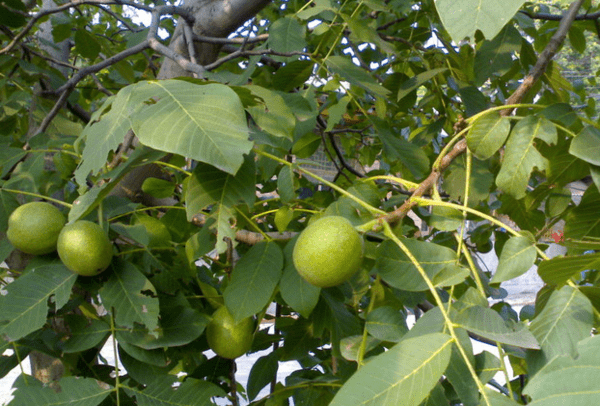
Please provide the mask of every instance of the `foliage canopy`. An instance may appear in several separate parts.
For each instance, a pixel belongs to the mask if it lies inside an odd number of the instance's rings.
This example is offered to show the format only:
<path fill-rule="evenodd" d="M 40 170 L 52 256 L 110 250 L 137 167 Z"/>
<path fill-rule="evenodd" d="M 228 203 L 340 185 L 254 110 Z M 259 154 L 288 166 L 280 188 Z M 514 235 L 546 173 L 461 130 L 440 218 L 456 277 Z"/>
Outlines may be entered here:
<path fill-rule="evenodd" d="M 255 405 L 449 405 L 553 405 L 597 405 L 600 342 L 596 336 L 600 312 L 600 125 L 594 97 L 595 76 L 571 84 L 554 57 L 568 38 L 565 69 L 573 70 L 573 55 L 598 48 L 600 7 L 589 0 L 542 2 L 475 0 L 335 0 L 289 1 L 186 0 L 184 6 L 162 1 L 94 0 L 58 3 L 9 0 L 0 2 L 0 233 L 6 233 L 9 215 L 22 203 L 44 199 L 60 207 L 70 223 L 83 220 L 99 223 L 114 245 L 114 258 L 106 271 L 94 277 L 75 276 L 54 253 L 30 258 L 0 239 L 0 259 L 9 265 L 2 271 L 0 305 L 0 376 L 4 376 L 30 354 L 59 358 L 62 368 L 50 385 L 38 374 L 19 376 L 11 405 L 208 405 L 222 397 Z M 356 275 L 341 285 L 320 289 L 302 280 L 291 260 L 297 236 L 316 215 L 345 217 L 364 238 L 364 259 Z M 254 363 L 246 387 L 235 382 L 235 362 L 207 353 L 206 327 L 218 307 L 224 306 L 234 321 L 257 325 L 249 352 L 271 349 Z M 535 267 L 544 284 L 532 305 L 515 311 L 501 286 Z M 121 366 L 108 363 L 98 353 L 112 339 Z M 297 360 L 299 369 L 277 383 L 278 364 Z M 480 259 L 485 253 L 499 258 L 497 269 L 487 269 Z M 490 351 L 474 354 L 471 339 L 490 344 Z M 421 316 L 409 330 L 407 320 L 410 313 Z M 574 182 L 585 190 L 580 200 L 574 195 Z M 149 26 L 134 16 L 149 16 Z M 561 256 L 549 258 L 549 246 Z"/>

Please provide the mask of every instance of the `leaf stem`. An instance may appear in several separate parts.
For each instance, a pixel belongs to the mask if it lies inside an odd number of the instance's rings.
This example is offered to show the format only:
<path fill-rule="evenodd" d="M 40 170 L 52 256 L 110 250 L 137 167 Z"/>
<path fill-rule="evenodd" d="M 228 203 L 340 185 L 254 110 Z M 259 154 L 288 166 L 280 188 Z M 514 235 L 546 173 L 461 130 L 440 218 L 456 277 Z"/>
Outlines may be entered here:
<path fill-rule="evenodd" d="M 363 182 L 365 182 L 375 180 L 389 180 L 393 182 L 397 183 L 405 187 L 410 190 L 415 189 L 420 185 L 413 182 L 404 179 L 389 175 L 377 175 L 379 176 L 374 176 L 366 178 L 363 178 L 358 181 Z"/>
<path fill-rule="evenodd" d="M 465 362 L 471 375 L 475 382 L 487 406 L 492 406 L 491 401 L 486 394 L 484 386 L 471 363 L 465 350 L 460 343 L 458 337 L 454 328 L 454 324 L 451 319 L 438 292 L 433 283 L 419 262 L 409 249 L 404 244 L 393 232 L 390 225 L 386 222 L 383 222 L 384 234 L 398 245 L 398 246 L 409 259 L 426 283 L 444 319 L 447 329 L 454 341 L 456 346 Z"/>
<path fill-rule="evenodd" d="M 411 199 L 420 206 L 439 206 L 453 208 L 459 210 L 463 210 L 470 213 L 489 221 L 494 224 L 507 230 L 507 231 L 515 236 L 521 236 L 518 231 L 509 226 L 493 217 L 485 214 L 477 210 L 472 209 L 468 207 L 448 202 L 440 201 L 433 200 L 420 197 L 415 197 Z M 547 255 L 536 245 L 536 250 L 542 259 L 547 260 L 549 259 Z"/>
<path fill-rule="evenodd" d="M 515 400 L 514 394 L 511 383 L 510 382 L 509 376 L 506 364 L 504 359 L 506 355 L 502 346 L 501 343 L 497 342 L 496 343 L 499 353 L 499 357 L 501 365 L 502 370 L 506 381 L 506 385 L 511 399 Z"/>
<path fill-rule="evenodd" d="M 307 170 L 303 168 L 298 165 L 296 165 L 297 170 L 313 178 L 352 200 L 360 205 L 373 214 L 378 215 L 383 215 L 387 213 L 382 210 L 376 208 L 372 206 L 348 192 L 342 188 Z M 273 155 L 266 152 L 255 149 L 253 150 L 258 154 L 264 156 L 282 164 L 292 167 L 293 164 L 285 160 Z"/>
<path fill-rule="evenodd" d="M 120 406 L 120 399 L 119 392 L 120 382 L 118 360 L 119 360 L 117 346 L 118 345 L 116 341 L 115 333 L 114 312 L 114 308 L 111 308 L 110 323 L 111 333 L 113 344 L 113 354 L 115 362 L 114 371 L 115 369 L 115 383 L 116 405 Z"/>
<path fill-rule="evenodd" d="M 140 212 L 144 212 L 149 210 L 166 209 L 174 209 L 185 210 L 185 207 L 177 206 L 173 206 L 168 205 L 164 206 L 157 206 L 145 207 L 117 215 L 108 219 L 109 223 L 120 218 L 124 217 Z"/>
<path fill-rule="evenodd" d="M 374 293 L 371 288 L 371 296 L 365 317 L 365 325 L 363 330 L 363 334 L 358 353 L 357 359 L 358 369 L 364 364 L 364 356 L 366 351 L 366 347 L 368 336 L 366 317 L 370 314 L 374 307 L 375 302 L 374 297 Z M 381 276 L 377 275 L 377 279 L 375 283 L 380 283 L 380 277 Z"/>
<path fill-rule="evenodd" d="M 0 191 L 4 191 L 17 194 L 21 194 L 40 198 L 46 200 L 50 201 L 59 205 L 61 205 L 70 209 L 72 208 L 72 204 L 67 203 L 60 200 L 56 199 L 50 197 L 35 193 L 17 190 L 5 188 L 6 187 L 0 187 Z"/>
<path fill-rule="evenodd" d="M 253 219 L 247 217 L 245 213 L 242 212 L 239 208 L 235 207 L 235 210 L 248 222 L 250 226 L 263 236 L 264 239 L 269 242 L 273 240 L 270 236 L 262 230 L 258 226 L 253 220 Z"/>

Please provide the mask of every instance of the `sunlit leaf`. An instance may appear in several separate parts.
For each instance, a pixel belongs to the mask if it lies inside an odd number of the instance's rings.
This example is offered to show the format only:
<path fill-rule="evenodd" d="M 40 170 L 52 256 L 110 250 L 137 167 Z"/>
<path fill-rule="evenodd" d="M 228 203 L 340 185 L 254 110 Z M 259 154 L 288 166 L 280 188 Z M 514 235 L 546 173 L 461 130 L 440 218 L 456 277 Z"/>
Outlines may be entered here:
<path fill-rule="evenodd" d="M 156 380 L 146 388 L 142 390 L 138 388 L 124 387 L 125 392 L 131 396 L 135 396 L 138 405 L 143 406 L 208 406 L 213 405 L 211 399 L 216 396 L 220 397 L 225 396 L 225 392 L 221 388 L 210 382 L 192 378 L 187 378 L 180 385 L 175 388 L 172 386 L 172 382 L 168 379 Z"/>
<path fill-rule="evenodd" d="M 587 126 L 572 140 L 569 152 L 573 155 L 581 159 L 594 165 L 600 165 L 600 130 L 590 126 Z"/>
<path fill-rule="evenodd" d="M 54 295 L 57 309 L 60 309 L 67 301 L 70 295 L 71 289 L 77 278 L 76 274 L 70 271 L 60 262 L 53 262 L 34 267 L 5 287 L 8 293 L 0 296 L 0 335 L 6 336 L 11 341 L 17 340 L 42 327 L 46 322 L 48 310 L 48 300 Z"/>
<path fill-rule="evenodd" d="M 525 0 L 507 0 L 500 2 L 493 0 L 435 0 L 435 5 L 444 26 L 452 38 L 457 43 L 461 41 L 467 36 L 474 40 L 475 31 L 480 30 L 486 38 L 490 39 L 496 36 L 504 26 L 510 20 L 523 4 Z"/>
<path fill-rule="evenodd" d="M 255 244 L 240 260 L 236 265 L 231 276 L 231 280 L 224 293 L 225 304 L 233 317 L 237 321 L 256 314 L 268 304 L 281 276 L 283 265 L 283 253 L 277 244 L 273 242 Z"/>
<path fill-rule="evenodd" d="M 530 329 L 537 339 L 543 351 L 545 358 L 549 360 L 558 355 L 576 355 L 576 344 L 584 338 L 590 336 L 594 318 L 591 304 L 588 298 L 573 287 L 565 286 L 559 290 L 553 292 L 542 311 L 531 322 Z"/>
<path fill-rule="evenodd" d="M 403 340 L 388 351 L 373 358 L 350 378 L 339 391 L 331 403 L 331 406 L 380 405 L 412 406 L 417 405 L 426 397 L 436 384 L 446 368 L 450 358 L 452 339 L 444 334 L 436 333 L 412 339 Z"/>
<path fill-rule="evenodd" d="M 480 335 L 491 340 L 523 348 L 539 349 L 540 345 L 532 333 L 523 324 L 516 324 L 509 326 L 499 314 L 491 309 L 478 306 L 472 306 L 458 313 L 454 323 L 472 332 Z"/>
<path fill-rule="evenodd" d="M 399 289 L 410 291 L 424 291 L 429 288 L 411 261 L 400 249 L 394 242 L 388 240 L 383 242 L 377 250 L 377 258 L 375 268 L 384 280 L 391 285 Z M 446 267 L 456 264 L 456 253 L 449 248 L 434 244 L 406 238 L 403 242 L 420 264 L 430 278 L 434 277 Z"/>
<path fill-rule="evenodd" d="M 143 144 L 158 150 L 182 155 L 211 165 L 227 173 L 235 174 L 244 161 L 243 154 L 249 154 L 252 144 L 248 139 L 248 132 L 244 109 L 237 94 L 227 86 L 217 84 L 197 85 L 183 80 L 164 80 L 158 81 L 140 82 L 133 86 L 136 97 L 146 97 L 147 104 L 135 111 L 131 118 L 135 133 Z"/>
<path fill-rule="evenodd" d="M 532 116 L 528 116 L 516 124 L 509 137 L 506 146 L 504 160 L 500 171 L 496 179 L 496 185 L 517 199 L 524 197 L 527 185 L 532 171 L 536 168 L 541 171 L 547 168 L 547 161 L 539 152 L 535 146 L 535 139 L 541 139 L 548 143 L 557 143 L 557 134 L 556 129 L 551 122 L 543 118 Z"/>
<path fill-rule="evenodd" d="M 535 242 L 530 238 L 522 236 L 512 237 L 504 244 L 500 256 L 498 266 L 490 283 L 497 283 L 509 280 L 517 277 L 523 274 L 533 266 L 538 253 L 535 248 Z"/>
<path fill-rule="evenodd" d="M 152 332 L 158 324 L 159 305 L 156 296 L 156 290 L 150 282 L 135 266 L 128 262 L 122 261 L 113 261 L 112 268 L 113 272 L 110 278 L 103 286 L 100 290 L 100 295 L 104 306 L 114 314 L 116 324 L 129 328 L 133 328 L 135 322 L 144 325 Z"/>
<path fill-rule="evenodd" d="M 466 138 L 469 149 L 472 150 L 475 156 L 480 159 L 489 159 L 504 143 L 509 134 L 510 128 L 510 123 L 508 118 L 500 116 L 498 113 L 491 113 L 483 116 L 475 121 Z"/>
<path fill-rule="evenodd" d="M 13 394 L 14 398 L 10 403 L 11 406 L 29 406 L 33 405 L 46 406 L 95 406 L 99 404 L 115 390 L 112 387 L 95 379 L 71 376 L 63 377 L 54 387 L 44 386 L 32 376 L 25 377 L 21 376 L 15 384 L 17 389 Z"/>

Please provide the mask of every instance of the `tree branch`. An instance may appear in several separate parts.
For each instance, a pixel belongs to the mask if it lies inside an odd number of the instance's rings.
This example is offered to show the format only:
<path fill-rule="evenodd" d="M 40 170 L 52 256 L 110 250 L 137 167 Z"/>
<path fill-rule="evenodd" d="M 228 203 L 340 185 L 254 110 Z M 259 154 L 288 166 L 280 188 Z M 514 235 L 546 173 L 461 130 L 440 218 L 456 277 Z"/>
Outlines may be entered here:
<path fill-rule="evenodd" d="M 532 13 L 526 10 L 520 10 L 519 13 L 526 15 L 532 19 L 550 21 L 561 21 L 564 16 L 559 14 L 539 13 Z M 600 19 L 600 12 L 593 13 L 587 14 L 582 14 L 576 15 L 574 19 L 578 21 L 585 20 L 596 20 Z"/>
<path fill-rule="evenodd" d="M 544 72 L 547 66 L 558 50 L 564 41 L 567 35 L 569 30 L 575 19 L 578 11 L 584 0 L 576 0 L 571 5 L 561 21 L 557 30 L 545 48 L 540 55 L 537 62 L 528 75 L 526 76 L 521 84 L 511 96 L 507 99 L 505 104 L 517 104 L 521 102 L 527 93 L 534 85 Z M 510 114 L 514 109 L 506 110 L 501 113 L 506 116 Z"/>
<path fill-rule="evenodd" d="M 100 7 L 100 5 L 125 5 L 147 11 L 152 11 L 152 8 L 148 6 L 134 2 L 123 0 L 77 0 L 49 9 L 45 9 L 34 15 L 32 17 L 22 31 L 17 34 L 7 46 L 0 50 L 0 55 L 8 52 L 13 49 L 18 42 L 27 35 L 27 34 L 39 20 L 49 15 L 58 13 L 82 5 L 90 5 Z"/>
<path fill-rule="evenodd" d="M 575 19 L 575 17 L 584 0 L 576 0 L 571 5 L 561 22 L 557 31 L 541 54 L 536 64 L 517 89 L 505 102 L 506 105 L 520 103 L 533 86 L 542 75 L 551 59 L 554 55 L 564 40 L 570 27 Z M 448 154 L 441 159 L 440 163 L 420 185 L 405 202 L 396 210 L 382 217 L 382 220 L 392 224 L 401 220 L 416 204 L 414 197 L 420 197 L 431 190 L 434 184 L 438 182 L 441 175 L 454 159 L 466 151 L 467 147 L 466 139 L 461 139 L 452 149 Z M 509 115 L 513 109 L 506 109 L 500 113 L 506 116 Z"/>

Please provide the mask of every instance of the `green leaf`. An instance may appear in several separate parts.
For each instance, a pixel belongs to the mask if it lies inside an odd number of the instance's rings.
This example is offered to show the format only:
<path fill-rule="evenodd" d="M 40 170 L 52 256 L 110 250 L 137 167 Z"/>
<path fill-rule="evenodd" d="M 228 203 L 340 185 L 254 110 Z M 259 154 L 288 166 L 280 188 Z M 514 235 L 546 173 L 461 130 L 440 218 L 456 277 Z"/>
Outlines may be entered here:
<path fill-rule="evenodd" d="M 185 247 L 185 251 L 188 262 L 191 266 L 193 264 L 204 255 L 210 252 L 215 247 L 215 237 L 208 226 L 205 225 L 199 232 L 191 236 L 186 242 Z"/>
<path fill-rule="evenodd" d="M 201 335 L 209 321 L 208 316 L 190 307 L 189 303 L 179 301 L 177 298 L 171 299 L 167 297 L 161 297 L 160 304 L 160 326 L 157 330 L 152 332 L 153 335 L 149 334 L 147 330 L 138 325 L 133 330 L 129 331 L 121 329 L 117 330 L 117 338 L 119 342 L 124 341 L 148 350 L 166 347 L 172 347 L 183 346 L 195 340 Z M 157 338 L 154 334 L 158 334 Z"/>
<path fill-rule="evenodd" d="M 93 60 L 97 58 L 100 51 L 101 51 L 101 47 L 99 43 L 94 36 L 84 29 L 77 29 L 74 34 L 75 46 L 75 51 L 85 58 L 91 59 Z"/>
<path fill-rule="evenodd" d="M 252 147 L 252 142 L 248 141 L 248 132 L 244 108 L 237 94 L 227 86 L 219 84 L 198 85 L 183 80 L 163 80 L 157 81 L 140 82 L 132 86 L 134 92 L 150 104 L 142 103 L 143 108 L 136 110 L 131 117 L 134 132 L 143 144 L 158 150 L 178 154 L 216 167 L 229 174 L 235 174 L 244 161 L 243 155 L 249 153 Z"/>
<path fill-rule="evenodd" d="M 77 315 L 65 315 L 65 321 L 69 332 L 68 339 L 59 344 L 61 350 L 65 353 L 74 353 L 81 352 L 94 347 L 105 340 L 111 334 L 110 326 L 102 320 L 89 319 L 83 316 Z"/>
<path fill-rule="evenodd" d="M 213 383 L 188 377 L 178 387 L 174 388 L 170 379 L 165 378 L 154 380 L 151 385 L 142 390 L 138 388 L 124 387 L 125 392 L 129 395 L 135 397 L 139 406 L 212 406 L 213 402 L 210 400 L 214 397 L 223 397 L 227 394 L 222 389 Z"/>
<path fill-rule="evenodd" d="M 256 198 L 255 191 L 255 176 L 254 161 L 248 157 L 239 172 L 235 175 L 228 174 L 207 164 L 199 163 L 194 170 L 189 180 L 186 192 L 186 214 L 189 222 L 194 216 L 211 205 L 217 204 L 210 214 L 216 219 L 217 235 L 217 250 L 222 253 L 227 248 L 222 237 L 228 237 L 233 241 L 235 237 L 235 228 L 231 227 L 230 220 L 235 218 L 233 207 L 240 203 L 245 203 L 251 208 Z"/>
<path fill-rule="evenodd" d="M 504 395 L 489 387 L 484 387 L 484 391 L 489 401 L 491 406 L 517 406 L 520 404 L 511 399 L 510 397 Z"/>
<path fill-rule="evenodd" d="M 127 342 L 123 341 L 118 343 L 119 349 L 119 354 L 125 352 L 133 358 L 150 366 L 161 367 L 165 367 L 171 363 L 168 359 L 163 349 L 153 349 L 149 350 L 138 347 Z"/>
<path fill-rule="evenodd" d="M 271 354 L 263 356 L 256 360 L 250 371 L 248 379 L 247 390 L 249 400 L 255 399 L 256 397 L 263 388 L 276 378 L 278 369 L 278 360 L 276 352 L 269 353 Z"/>
<path fill-rule="evenodd" d="M 600 269 L 600 253 L 596 254 L 575 256 L 559 257 L 544 261 L 538 266 L 538 274 L 547 284 L 562 285 L 566 283 L 571 277 L 578 275 L 585 270 L 594 269 Z"/>
<path fill-rule="evenodd" d="M 388 97 L 389 91 L 378 83 L 369 73 L 353 63 L 349 58 L 342 56 L 330 56 L 325 62 L 330 71 L 339 75 L 340 77 L 354 85 L 360 87 L 375 96 Z"/>
<path fill-rule="evenodd" d="M 0 232 L 3 233 L 7 231 L 8 225 L 8 219 L 11 213 L 20 205 L 16 198 L 15 194 L 3 191 L 0 187 Z M 8 240 L 5 241 L 8 243 Z"/>
<path fill-rule="evenodd" d="M 559 355 L 576 355 L 576 346 L 579 341 L 590 336 L 594 319 L 592 306 L 588 298 L 576 289 L 569 286 L 565 286 L 558 290 L 553 292 L 543 309 L 533 320 L 530 325 L 530 329 L 537 339 L 543 351 L 544 357 L 549 360 Z"/>
<path fill-rule="evenodd" d="M 413 176 L 417 179 L 423 178 L 429 171 L 429 159 L 426 153 L 415 144 L 408 141 L 401 136 L 394 135 L 387 125 L 379 121 L 375 121 L 376 127 L 378 131 L 378 135 L 383 145 L 383 149 L 385 156 L 385 160 L 390 163 L 399 161 L 408 168 Z"/>
<path fill-rule="evenodd" d="M 365 327 L 370 334 L 379 340 L 384 341 L 399 342 L 408 331 L 405 315 L 396 309 L 389 306 L 383 306 L 375 309 L 367 315 Z"/>
<path fill-rule="evenodd" d="M 478 306 L 471 306 L 459 312 L 454 320 L 456 324 L 472 332 L 480 335 L 491 340 L 518 347 L 534 349 L 539 349 L 540 345 L 530 331 L 523 324 L 515 324 L 508 326 L 504 320 L 498 313 L 491 309 Z"/>
<path fill-rule="evenodd" d="M 383 242 L 377 249 L 375 268 L 385 282 L 398 289 L 410 291 L 424 291 L 428 290 L 428 286 L 410 260 L 400 249 L 394 242 L 388 240 Z M 410 239 L 404 239 L 403 242 L 423 268 L 431 280 L 446 267 L 455 265 L 457 260 L 456 253 L 452 250 L 446 247 L 427 242 Z"/>
<path fill-rule="evenodd" d="M 11 406 L 29 406 L 33 405 L 40 406 L 94 406 L 98 405 L 115 390 L 112 387 L 95 379 L 71 376 L 63 378 L 51 387 L 49 386 L 44 386 L 32 376 L 25 377 L 22 375 L 13 386 L 16 386 L 17 390 L 13 392 L 14 399 L 10 403 Z"/>
<path fill-rule="evenodd" d="M 274 222 L 277 228 L 280 233 L 284 232 L 287 228 L 289 224 L 293 219 L 294 215 L 294 211 L 288 206 L 281 206 L 276 212 L 274 218 Z"/>
<path fill-rule="evenodd" d="M 490 194 L 490 190 L 494 182 L 494 176 L 489 169 L 487 162 L 477 160 L 473 160 L 471 170 L 469 188 L 469 206 L 473 207 L 482 201 L 486 200 Z M 465 197 L 466 177 L 466 167 L 463 155 L 454 160 L 449 169 L 445 173 L 444 189 L 449 193 L 452 200 L 459 201 L 464 201 Z"/>
<path fill-rule="evenodd" d="M 283 204 L 290 202 L 296 197 L 296 189 L 297 189 L 295 176 L 294 172 L 294 168 L 286 165 L 282 167 L 277 176 L 277 190 Z"/>
<path fill-rule="evenodd" d="M 308 318 L 317 304 L 321 289 L 305 281 L 298 273 L 293 263 L 292 258 L 293 247 L 296 239 L 292 239 L 286 246 L 284 250 L 285 260 L 285 265 L 282 277 L 279 286 L 282 297 L 290 307 L 304 317 Z"/>
<path fill-rule="evenodd" d="M 106 174 L 110 178 L 109 182 L 93 187 L 85 192 L 74 201 L 68 216 L 68 221 L 73 222 L 83 218 L 92 212 L 100 203 L 104 201 L 113 189 L 118 186 L 123 177 L 128 173 L 131 168 L 138 166 L 142 162 L 149 164 L 163 157 L 165 153 L 140 146 L 130 155 L 128 160 L 120 165 L 112 171 Z"/>
<path fill-rule="evenodd" d="M 390 350 L 374 357 L 351 377 L 338 392 L 331 403 L 330 406 L 379 405 L 412 406 L 420 403 L 432 390 L 447 367 L 450 358 L 452 338 L 444 334 L 436 333 L 402 341 Z"/>
<path fill-rule="evenodd" d="M 331 131 L 339 124 L 347 110 L 348 103 L 352 102 L 351 101 L 351 97 L 348 95 L 344 96 L 332 105 L 329 105 L 327 109 L 328 116 L 327 121 L 327 126 L 325 131 Z"/>
<path fill-rule="evenodd" d="M 104 167 L 110 150 L 114 151 L 123 140 L 127 132 L 131 128 L 130 115 L 137 109 L 143 107 L 143 95 L 134 92 L 134 86 L 127 86 L 119 91 L 116 96 L 108 98 L 100 108 L 93 114 L 92 119 L 84 129 L 78 140 L 85 140 L 85 146 L 83 150 L 80 164 L 75 173 L 76 182 L 80 185 L 86 185 L 86 179 L 90 172 L 95 173 Z M 101 113 L 109 111 L 100 118 Z"/>
<path fill-rule="evenodd" d="M 500 283 L 517 277 L 523 274 L 533 266 L 537 256 L 537 252 L 535 248 L 535 242 L 530 238 L 522 236 L 512 237 L 504 244 L 501 252 L 497 269 L 490 283 Z"/>
<path fill-rule="evenodd" d="M 498 112 L 494 112 L 483 116 L 476 120 L 466 137 L 468 146 L 477 158 L 484 160 L 489 158 L 501 148 L 509 134 L 510 130 L 510 122 L 508 118 L 500 116 Z"/>
<path fill-rule="evenodd" d="M 557 133 L 556 129 L 552 123 L 544 118 L 533 116 L 528 116 L 516 124 L 508 139 L 505 151 L 504 161 L 495 182 L 504 192 L 508 193 L 517 199 L 521 199 L 525 194 L 531 172 L 536 168 L 541 171 L 547 168 L 547 161 L 538 151 L 535 147 L 535 138 L 541 139 L 549 143 L 557 143 Z"/>
<path fill-rule="evenodd" d="M 224 292 L 225 304 L 236 322 L 259 312 L 270 302 L 272 295 L 281 277 L 283 265 L 283 253 L 277 244 L 273 242 L 262 242 L 253 246 L 237 263 L 232 273 L 230 282 Z"/>
<path fill-rule="evenodd" d="M 110 278 L 102 287 L 99 292 L 102 299 L 103 304 L 107 310 L 114 314 L 116 324 L 128 328 L 133 328 L 136 323 L 144 325 L 152 332 L 158 325 L 159 305 L 156 295 L 156 290 L 150 282 L 133 264 L 123 261 L 113 261 L 113 272 Z"/>
<path fill-rule="evenodd" d="M 569 149 L 569 153 L 585 161 L 594 165 L 600 165 L 600 130 L 597 129 L 591 126 L 586 126 L 572 141 Z"/>
<path fill-rule="evenodd" d="M 431 216 L 428 222 L 430 226 L 442 231 L 454 231 L 461 227 L 463 223 L 463 216 L 462 212 L 454 208 L 446 207 L 434 206 L 432 210 Z"/>
<path fill-rule="evenodd" d="M 5 144 L 0 147 L 0 170 L 1 168 L 0 178 L 5 178 L 9 172 L 28 152 L 20 148 L 12 148 Z"/>
<path fill-rule="evenodd" d="M 557 405 L 596 405 L 600 400 L 600 393 L 597 383 L 600 378 L 600 360 L 598 356 L 600 352 L 600 342 L 597 337 L 589 337 L 579 342 L 578 348 L 579 356 L 575 359 L 568 357 L 561 357 L 556 359 L 532 377 L 522 392 L 532 398 L 530 405 L 542 406 Z"/>
<path fill-rule="evenodd" d="M 452 348 L 452 355 L 447 369 L 446 369 L 445 374 L 448 380 L 452 385 L 464 406 L 479 406 L 479 393 L 477 385 L 471 375 L 468 367 L 455 344 Z M 470 350 L 466 349 L 468 354 L 472 353 L 472 347 Z"/>
<path fill-rule="evenodd" d="M 474 40 L 475 30 L 480 30 L 487 39 L 495 37 L 522 6 L 525 0 L 506 0 L 499 2 L 492 0 L 435 0 L 435 5 L 444 26 L 454 41 L 459 44 L 466 36 Z"/>
<path fill-rule="evenodd" d="M 250 85 L 246 87 L 255 95 L 259 97 L 264 101 L 264 105 L 251 106 L 246 109 L 252 116 L 257 125 L 264 131 L 275 136 L 292 139 L 296 125 L 296 117 L 282 96 L 277 92 L 262 87 Z"/>
<path fill-rule="evenodd" d="M 440 383 L 438 383 L 421 404 L 420 406 L 449 406 L 449 402 L 446 397 L 444 389 Z"/>
<path fill-rule="evenodd" d="M 521 51 L 522 38 L 521 34 L 513 25 L 508 25 L 496 36 L 491 40 L 485 40 L 477 50 L 475 58 L 475 83 L 479 86 L 483 85 L 488 78 L 495 79 L 495 76 L 501 76 L 507 73 L 515 64 L 514 54 Z"/>
<path fill-rule="evenodd" d="M 340 349 L 341 355 L 345 360 L 352 361 L 357 361 L 359 357 L 363 343 L 363 335 L 355 335 L 353 336 L 347 336 L 340 340 Z M 364 352 L 367 353 L 373 350 L 380 344 L 379 340 L 371 336 L 367 336 L 365 340 L 364 348 Z"/>
<path fill-rule="evenodd" d="M 167 198 L 173 196 L 175 189 L 175 183 L 166 180 L 160 179 L 153 177 L 147 177 L 144 181 L 141 187 L 142 191 L 154 197 L 159 198 Z"/>
<path fill-rule="evenodd" d="M 309 60 L 301 60 L 297 61 L 293 61 L 283 66 L 276 71 L 273 78 L 273 85 L 275 89 L 284 92 L 288 92 L 296 88 L 304 85 L 309 79 L 312 74 L 313 74 L 314 62 Z"/>
<path fill-rule="evenodd" d="M 288 16 L 274 20 L 269 29 L 269 41 L 268 41 L 270 48 L 278 52 L 287 53 L 297 51 L 302 51 L 306 46 L 305 35 L 306 37 L 305 27 L 301 25 L 296 19 Z"/>
<path fill-rule="evenodd" d="M 600 194 L 596 185 L 591 185 L 585 192 L 579 205 L 570 211 L 565 218 L 564 235 L 566 239 L 580 240 L 586 237 L 600 237 L 600 216 L 597 215 L 600 213 Z"/>
<path fill-rule="evenodd" d="M 447 68 L 438 68 L 430 70 L 418 74 L 412 77 L 400 85 L 397 97 L 397 101 L 401 100 L 415 90 L 430 80 L 434 77 L 443 72 L 447 71 Z"/>
<path fill-rule="evenodd" d="M 43 327 L 47 320 L 48 306 L 48 301 L 53 295 L 57 310 L 63 307 L 69 299 L 72 287 L 77 279 L 77 275 L 70 271 L 58 260 L 33 267 L 14 281 L 6 286 L 7 295 L 0 295 L 0 335 L 7 337 L 8 341 L 15 341 Z"/>

